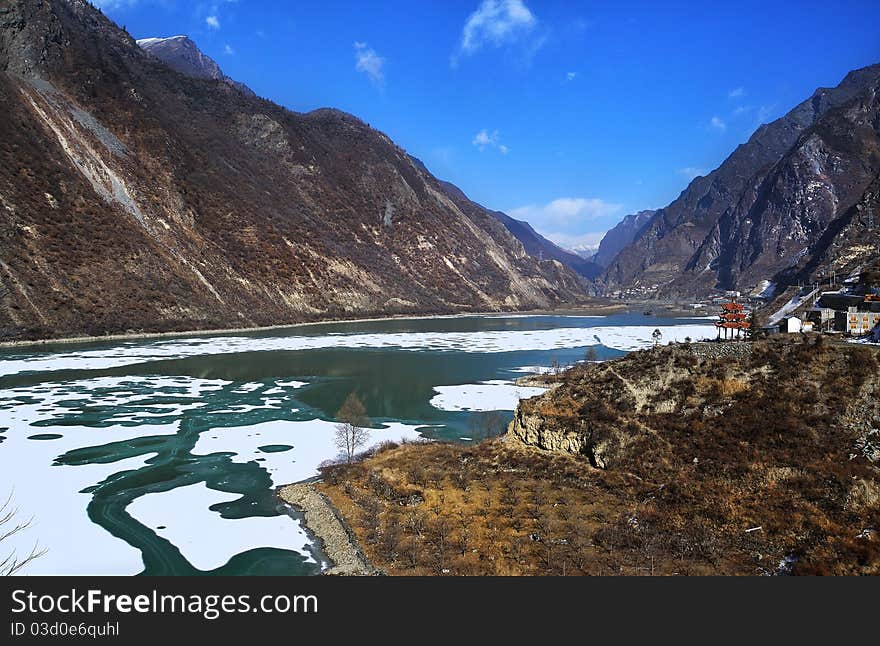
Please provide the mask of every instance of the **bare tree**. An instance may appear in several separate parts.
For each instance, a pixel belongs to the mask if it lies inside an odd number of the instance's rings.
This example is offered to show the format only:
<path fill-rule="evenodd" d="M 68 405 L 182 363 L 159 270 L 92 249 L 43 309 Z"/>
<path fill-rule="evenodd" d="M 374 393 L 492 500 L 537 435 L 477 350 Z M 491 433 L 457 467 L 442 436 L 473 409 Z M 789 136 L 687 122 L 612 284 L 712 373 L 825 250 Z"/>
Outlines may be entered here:
<path fill-rule="evenodd" d="M 369 432 L 365 427 L 370 423 L 366 415 L 365 406 L 355 393 L 350 393 L 335 416 L 339 422 L 336 426 L 334 442 L 337 448 L 345 454 L 348 463 L 352 462 L 357 451 L 369 441 Z"/>
<path fill-rule="evenodd" d="M 15 519 L 18 510 L 12 507 L 12 493 L 0 507 L 0 544 L 29 527 L 32 522 L 29 520 L 20 524 Z M 19 559 L 14 549 L 0 563 L 0 576 L 10 576 L 17 573 L 32 561 L 46 553 L 47 549 L 40 550 L 36 544 L 25 558 Z"/>

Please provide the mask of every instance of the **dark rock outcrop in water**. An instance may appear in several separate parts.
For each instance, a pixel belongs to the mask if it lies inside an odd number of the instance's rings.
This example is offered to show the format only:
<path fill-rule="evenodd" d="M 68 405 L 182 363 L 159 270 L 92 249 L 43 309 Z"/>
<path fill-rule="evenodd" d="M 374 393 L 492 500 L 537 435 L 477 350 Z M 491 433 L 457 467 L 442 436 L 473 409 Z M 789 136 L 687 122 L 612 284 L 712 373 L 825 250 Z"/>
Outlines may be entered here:
<path fill-rule="evenodd" d="M 879 227 L 869 228 L 868 208 L 880 213 L 880 64 L 850 72 L 835 89 L 818 89 L 813 96 L 776 121 L 760 127 L 745 144 L 738 147 L 719 168 L 704 177 L 697 177 L 674 203 L 658 211 L 633 242 L 621 251 L 608 267 L 602 279 L 608 289 L 630 289 L 648 296 L 679 296 L 705 293 L 714 288 L 737 288 L 748 292 L 763 279 L 784 283 L 814 280 L 830 270 L 845 273 L 878 256 Z"/>
<path fill-rule="evenodd" d="M 247 327 L 340 317 L 541 308 L 584 297 L 582 279 L 558 262 L 534 260 L 501 223 L 481 210 L 450 199 L 439 182 L 387 137 L 351 115 L 327 108 L 302 115 L 243 93 L 221 80 L 183 76 L 141 49 L 131 37 L 83 0 L 14 0 L 0 4 L 0 296 L 0 339 L 15 339 L 143 331 Z"/>

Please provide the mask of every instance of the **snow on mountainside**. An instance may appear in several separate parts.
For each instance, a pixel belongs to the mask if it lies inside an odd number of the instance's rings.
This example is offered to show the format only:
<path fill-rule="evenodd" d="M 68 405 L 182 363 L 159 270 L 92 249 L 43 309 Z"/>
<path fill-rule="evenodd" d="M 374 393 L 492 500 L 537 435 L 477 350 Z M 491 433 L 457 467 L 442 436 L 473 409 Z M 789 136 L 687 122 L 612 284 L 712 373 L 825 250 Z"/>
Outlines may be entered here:
<path fill-rule="evenodd" d="M 140 39 L 136 41 L 137 45 L 166 64 L 173 69 L 181 73 L 194 78 L 221 80 L 251 96 L 255 95 L 247 86 L 226 76 L 216 62 L 200 50 L 194 41 L 184 35 L 163 38 L 157 37 Z"/>

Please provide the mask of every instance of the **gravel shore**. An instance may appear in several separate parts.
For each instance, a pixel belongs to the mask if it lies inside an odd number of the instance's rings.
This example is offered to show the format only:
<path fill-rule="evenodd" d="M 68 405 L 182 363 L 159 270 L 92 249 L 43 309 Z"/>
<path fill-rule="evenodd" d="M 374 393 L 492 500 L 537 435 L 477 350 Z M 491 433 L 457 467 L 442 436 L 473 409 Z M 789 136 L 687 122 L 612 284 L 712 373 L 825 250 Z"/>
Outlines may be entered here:
<path fill-rule="evenodd" d="M 331 502 L 310 483 L 298 483 L 281 487 L 278 492 L 279 498 L 304 514 L 306 527 L 323 543 L 323 552 L 334 565 L 325 571 L 324 575 L 367 576 L 383 573 L 373 567 L 358 545 L 351 531 Z"/>

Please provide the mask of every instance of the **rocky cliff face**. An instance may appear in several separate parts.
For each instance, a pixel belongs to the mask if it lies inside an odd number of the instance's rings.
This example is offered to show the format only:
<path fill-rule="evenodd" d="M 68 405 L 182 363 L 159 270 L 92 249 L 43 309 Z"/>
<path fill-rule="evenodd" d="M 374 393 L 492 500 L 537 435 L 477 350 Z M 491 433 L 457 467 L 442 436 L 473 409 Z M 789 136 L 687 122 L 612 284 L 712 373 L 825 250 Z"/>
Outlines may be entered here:
<path fill-rule="evenodd" d="M 598 249 L 592 260 L 605 269 L 615 258 L 619 252 L 636 239 L 642 230 L 657 212 L 653 210 L 645 210 L 634 214 L 627 215 L 613 228 L 607 232 L 601 241 Z"/>
<path fill-rule="evenodd" d="M 778 281 L 791 280 L 793 276 L 812 278 L 832 247 L 838 257 L 849 256 L 836 269 L 842 270 L 864 260 L 865 253 L 855 241 L 860 235 L 874 239 L 875 234 L 863 228 L 841 237 L 841 233 L 860 219 L 857 214 L 876 202 L 880 112 L 877 101 L 880 64 L 852 72 L 834 89 L 821 89 L 782 118 L 758 129 L 746 144 L 740 145 L 718 169 L 694 180 L 675 202 L 658 211 L 634 241 L 619 253 L 606 270 L 604 280 L 608 287 L 628 289 L 647 295 L 681 296 L 704 293 L 713 288 L 737 288 L 747 292 L 763 279 Z"/>
<path fill-rule="evenodd" d="M 497 220 L 450 199 L 436 179 L 384 135 L 348 114 L 326 109 L 301 115 L 242 93 L 221 80 L 192 78 L 178 73 L 145 52 L 127 34 L 82 0 L 16 0 L 0 5 L 0 269 L 0 338 L 9 339 L 135 331 L 154 331 L 266 325 L 334 317 L 548 307 L 584 296 L 581 279 L 558 262 L 537 262 Z"/>

